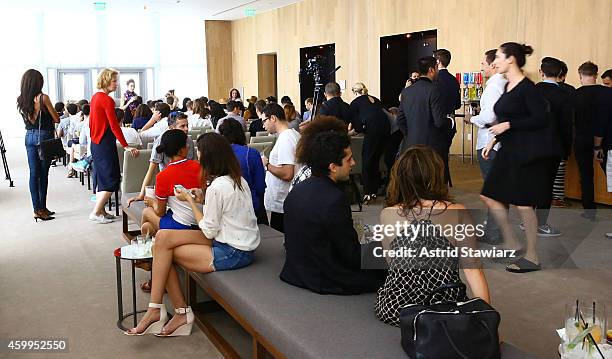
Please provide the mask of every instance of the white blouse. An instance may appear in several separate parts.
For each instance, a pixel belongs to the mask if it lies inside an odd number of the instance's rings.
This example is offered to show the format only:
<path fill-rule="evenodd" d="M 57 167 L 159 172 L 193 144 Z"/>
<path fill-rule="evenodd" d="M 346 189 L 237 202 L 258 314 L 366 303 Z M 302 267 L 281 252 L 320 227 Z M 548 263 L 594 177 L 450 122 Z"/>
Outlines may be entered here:
<path fill-rule="evenodd" d="M 256 249 L 260 242 L 260 235 L 253 207 L 250 189 L 245 179 L 241 177 L 242 191 L 236 186 L 232 178 L 228 175 L 215 178 L 206 190 L 203 211 L 203 217 L 198 224 L 206 237 L 230 245 L 238 250 L 249 251 Z"/>

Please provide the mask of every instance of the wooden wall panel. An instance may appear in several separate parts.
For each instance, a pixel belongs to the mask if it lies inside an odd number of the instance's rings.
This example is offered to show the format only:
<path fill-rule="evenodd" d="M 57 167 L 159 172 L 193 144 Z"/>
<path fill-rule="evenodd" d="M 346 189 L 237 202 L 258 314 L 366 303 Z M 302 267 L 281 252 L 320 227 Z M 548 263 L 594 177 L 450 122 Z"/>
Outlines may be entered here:
<path fill-rule="evenodd" d="M 244 89 L 244 99 L 258 92 L 257 54 L 278 53 L 278 94 L 299 98 L 299 48 L 330 43 L 336 45 L 336 65 L 343 66 L 336 76 L 337 80 L 345 80 L 348 88 L 355 82 L 364 82 L 374 96 L 380 93 L 380 74 L 379 43 L 382 36 L 434 29 L 438 31 L 438 48 L 448 48 L 453 54 L 449 72 L 478 71 L 483 52 L 507 41 L 525 42 L 535 47 L 535 53 L 528 61 L 526 69 L 528 76 L 537 81 L 538 61 L 544 56 L 555 56 L 565 60 L 570 69 L 567 82 L 578 86 L 577 67 L 586 60 L 592 60 L 603 69 L 612 67 L 612 47 L 607 42 L 612 31 L 612 0 L 441 0 L 437 2 L 406 0 L 306 0 L 289 6 L 232 22 L 233 64 L 233 84 Z M 460 136 L 456 136 L 451 152 L 460 153 Z M 352 94 L 345 92 L 342 97 L 349 103 L 352 99 Z"/>
<path fill-rule="evenodd" d="M 233 61 L 232 56 L 233 50 L 230 44 L 232 44 L 232 25 L 230 21 L 214 21 L 206 20 L 205 25 L 206 49 L 208 81 L 208 97 L 213 100 L 217 101 L 221 98 L 228 98 L 229 90 L 233 87 L 233 70 L 232 65 Z"/>

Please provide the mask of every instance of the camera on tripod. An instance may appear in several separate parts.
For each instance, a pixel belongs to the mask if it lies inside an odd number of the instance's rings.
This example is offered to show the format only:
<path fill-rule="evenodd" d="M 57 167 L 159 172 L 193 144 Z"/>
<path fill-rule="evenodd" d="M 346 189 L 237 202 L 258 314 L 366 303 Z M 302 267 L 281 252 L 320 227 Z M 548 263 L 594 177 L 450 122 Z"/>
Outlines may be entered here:
<path fill-rule="evenodd" d="M 307 64 L 305 68 L 301 69 L 299 74 L 301 79 L 302 78 L 307 75 L 312 75 L 315 81 L 315 85 L 320 85 L 321 77 L 321 73 L 325 68 L 327 64 L 326 62 L 327 58 L 321 55 L 317 55 L 307 60 Z"/>

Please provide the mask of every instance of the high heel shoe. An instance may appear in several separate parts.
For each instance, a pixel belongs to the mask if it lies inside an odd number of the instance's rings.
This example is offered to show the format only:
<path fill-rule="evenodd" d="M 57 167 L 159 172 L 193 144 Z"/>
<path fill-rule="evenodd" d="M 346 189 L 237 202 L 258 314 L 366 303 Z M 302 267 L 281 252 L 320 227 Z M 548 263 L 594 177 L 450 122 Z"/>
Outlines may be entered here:
<path fill-rule="evenodd" d="M 46 221 L 55 219 L 55 217 L 53 217 L 48 214 L 43 210 L 38 210 L 34 212 L 34 218 L 36 222 L 40 219 L 43 221 Z"/>
<path fill-rule="evenodd" d="M 149 303 L 149 308 L 156 308 L 160 309 L 160 319 L 157 321 L 149 324 L 147 328 L 143 332 L 139 333 L 131 333 L 127 331 L 123 334 L 130 336 L 140 336 L 148 334 L 153 334 L 157 335 L 157 334 L 161 333 L 164 326 L 168 320 L 168 315 L 164 304 Z"/>
<path fill-rule="evenodd" d="M 56 214 L 56 212 L 48 210 L 49 209 L 45 208 L 43 210 L 47 215 L 52 216 Z"/>
<path fill-rule="evenodd" d="M 159 334 L 155 334 L 156 336 L 161 337 L 187 336 L 191 334 L 193 324 L 194 320 L 194 315 L 191 307 L 184 308 L 175 308 L 175 314 L 180 315 L 186 314 L 187 322 L 177 328 L 171 333 L 167 334 L 163 334 L 163 332 Z"/>

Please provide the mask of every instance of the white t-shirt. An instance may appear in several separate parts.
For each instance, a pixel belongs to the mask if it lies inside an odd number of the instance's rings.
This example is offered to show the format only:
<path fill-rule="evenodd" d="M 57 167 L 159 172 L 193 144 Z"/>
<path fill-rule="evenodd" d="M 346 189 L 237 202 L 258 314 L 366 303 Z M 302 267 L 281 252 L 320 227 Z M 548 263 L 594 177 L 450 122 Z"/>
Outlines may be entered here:
<path fill-rule="evenodd" d="M 219 242 L 225 243 L 239 250 L 250 251 L 256 249 L 260 242 L 260 235 L 253 207 L 250 189 L 245 179 L 241 177 L 242 191 L 237 187 L 231 177 L 226 175 L 214 179 L 206 190 L 203 211 L 203 218 L 198 224 L 200 228 L 207 238 L 214 239 Z"/>
<path fill-rule="evenodd" d="M 71 117 L 67 117 L 63 119 L 62 119 L 58 125 L 57 130 L 59 133 L 61 129 L 61 131 L 63 135 L 61 138 L 63 145 L 65 146 L 67 145 L 68 137 L 70 130 Z"/>
<path fill-rule="evenodd" d="M 195 127 L 208 127 L 213 128 L 213 125 L 211 121 L 208 117 L 203 119 L 201 118 L 199 114 L 194 114 L 188 118 L 189 129 L 191 130 Z"/>
<path fill-rule="evenodd" d="M 280 133 L 276 142 L 270 154 L 269 163 L 274 166 L 291 165 L 295 165 L 294 172 L 299 170 L 295 160 L 295 153 L 297 144 L 300 138 L 300 134 L 295 129 L 287 129 Z M 264 205 L 267 210 L 278 213 L 284 213 L 283 208 L 284 201 L 289 192 L 291 185 L 291 181 L 285 181 L 275 176 L 270 172 L 266 172 L 265 182 L 267 187 L 264 196 Z"/>
<path fill-rule="evenodd" d="M 86 116 L 83 122 L 81 123 L 83 124 L 79 137 L 79 143 L 82 149 L 84 147 L 82 146 L 87 146 L 86 152 L 87 151 L 87 156 L 91 156 L 91 141 L 89 123 L 89 116 Z"/>
<path fill-rule="evenodd" d="M 134 128 L 128 127 L 121 127 L 121 129 L 126 141 L 129 145 L 142 145 L 142 142 L 139 133 Z"/>
<path fill-rule="evenodd" d="M 142 141 L 150 142 L 158 137 L 165 132 L 168 128 L 168 123 L 167 118 L 163 118 L 156 123 L 150 128 L 144 131 L 140 131 L 140 137 Z"/>

